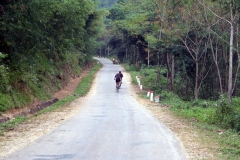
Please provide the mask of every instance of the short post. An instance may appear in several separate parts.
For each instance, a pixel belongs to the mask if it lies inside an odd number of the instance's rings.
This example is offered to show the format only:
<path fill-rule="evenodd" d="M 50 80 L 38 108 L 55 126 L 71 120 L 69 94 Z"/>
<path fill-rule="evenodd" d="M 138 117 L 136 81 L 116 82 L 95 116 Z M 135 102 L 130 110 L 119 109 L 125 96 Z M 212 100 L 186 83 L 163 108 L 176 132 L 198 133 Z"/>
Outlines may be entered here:
<path fill-rule="evenodd" d="M 153 101 L 153 91 L 151 91 L 150 97 L 150 101 Z"/>
<path fill-rule="evenodd" d="M 150 95 L 150 90 L 148 90 L 147 95 L 148 98 Z"/>
<path fill-rule="evenodd" d="M 138 78 L 138 84 L 140 87 L 140 80 Z"/>
<path fill-rule="evenodd" d="M 158 103 L 159 103 L 159 96 L 156 96 L 155 98 L 155 102 Z"/>
<path fill-rule="evenodd" d="M 140 90 L 142 90 L 142 84 L 140 84 Z"/>

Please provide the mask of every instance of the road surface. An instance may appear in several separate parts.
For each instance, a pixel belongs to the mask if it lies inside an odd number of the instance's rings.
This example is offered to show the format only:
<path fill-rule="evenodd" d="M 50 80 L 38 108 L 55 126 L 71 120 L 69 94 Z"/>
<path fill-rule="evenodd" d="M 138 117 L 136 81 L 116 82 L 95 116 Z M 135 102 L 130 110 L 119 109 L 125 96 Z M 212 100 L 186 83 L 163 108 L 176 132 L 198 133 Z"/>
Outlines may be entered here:
<path fill-rule="evenodd" d="M 115 87 L 114 74 L 122 69 L 120 65 L 113 65 L 111 61 L 103 58 L 96 58 L 105 65 L 98 73 L 91 90 L 88 95 L 87 101 L 83 105 L 81 110 L 72 118 L 68 120 L 51 132 L 45 135 L 23 149 L 19 150 L 5 158 L 7 160 L 183 160 L 187 159 L 186 154 L 180 143 L 169 129 L 155 118 L 139 104 L 137 100 L 132 96 L 129 88 L 131 82 L 126 80 L 128 78 L 123 79 L 123 84 L 119 92 L 116 92 Z"/>

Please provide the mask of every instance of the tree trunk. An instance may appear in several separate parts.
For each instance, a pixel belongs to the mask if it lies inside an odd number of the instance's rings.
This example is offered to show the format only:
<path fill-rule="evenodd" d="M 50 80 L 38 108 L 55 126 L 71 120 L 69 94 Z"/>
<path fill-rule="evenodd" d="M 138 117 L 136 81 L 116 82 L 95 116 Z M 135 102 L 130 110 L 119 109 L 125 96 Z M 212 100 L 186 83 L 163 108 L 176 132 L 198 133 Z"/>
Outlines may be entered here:
<path fill-rule="evenodd" d="M 128 49 L 126 48 L 125 52 L 126 56 L 126 60 L 128 60 Z"/>
<path fill-rule="evenodd" d="M 137 46 L 136 47 L 136 61 L 135 65 L 136 63 L 136 68 L 139 68 L 139 61 L 138 63 L 139 59 L 139 50 Z"/>
<path fill-rule="evenodd" d="M 158 60 L 157 64 L 158 68 L 156 78 L 156 84 L 159 84 L 160 78 L 160 57 L 159 52 L 157 56 Z"/>
<path fill-rule="evenodd" d="M 238 63 L 237 70 L 235 74 L 235 78 L 233 86 L 233 89 L 232 94 L 236 88 L 237 78 L 238 80 L 238 75 L 240 67 L 240 62 L 239 47 L 239 36 L 236 36 L 236 44 L 237 52 L 236 50 L 238 58 Z M 237 24 L 236 31 L 236 35 L 239 35 L 239 24 Z M 240 21 L 240 16 L 239 19 Z"/>
<path fill-rule="evenodd" d="M 134 64 L 135 63 L 134 59 L 135 55 L 135 46 L 132 46 L 132 48 L 133 52 L 132 50 L 133 54 L 130 55 L 132 55 L 131 60 L 132 58 L 132 63 L 130 64 Z"/>
<path fill-rule="evenodd" d="M 233 67 L 233 63 L 232 65 L 233 61 L 233 39 L 234 31 L 233 22 L 234 20 L 233 15 L 232 11 L 233 13 L 232 3 L 230 6 L 231 17 L 231 21 L 230 26 L 231 24 L 230 37 L 230 44 L 229 59 L 229 67 L 228 82 L 228 99 L 230 103 L 232 100 L 232 81 Z"/>
<path fill-rule="evenodd" d="M 229 68 L 228 63 L 228 50 L 226 46 L 225 46 L 223 54 L 226 56 L 224 56 L 225 68 L 225 81 L 224 85 L 225 83 L 224 91 L 227 92 L 228 88 L 228 69 L 229 71 L 228 66 Z"/>
<path fill-rule="evenodd" d="M 189 92 L 188 94 L 189 88 L 189 82 L 187 74 L 184 76 L 186 76 L 185 80 L 186 79 L 185 91 L 184 94 L 185 92 L 185 97 L 190 97 L 188 96 Z"/>
<path fill-rule="evenodd" d="M 149 51 L 150 53 L 149 43 L 148 44 L 148 67 L 149 65 L 150 54 Z"/>
<path fill-rule="evenodd" d="M 213 47 L 213 42 L 210 37 L 211 46 L 211 49 L 213 58 L 217 71 L 218 78 L 219 84 L 220 93 L 223 94 L 223 90 L 222 81 L 221 75 L 218 63 L 218 47 L 216 43 L 216 48 L 215 46 L 216 50 L 216 54 Z"/>
<path fill-rule="evenodd" d="M 166 89 L 170 89 L 169 88 L 168 86 L 170 85 L 168 85 L 169 83 L 169 71 L 167 71 L 166 86 Z"/>
<path fill-rule="evenodd" d="M 175 69 L 174 71 L 175 66 L 175 62 L 174 55 L 172 55 L 172 61 L 171 74 L 171 90 L 173 93 L 174 89 L 174 79 Z"/>
<path fill-rule="evenodd" d="M 169 79 L 170 77 L 171 78 L 171 73 L 170 64 L 169 55 L 168 52 L 166 56 L 167 62 L 167 73 L 166 86 L 167 89 L 171 88 L 171 85 L 169 88 Z M 170 80 L 170 84 L 171 83 L 171 79 Z"/>
<path fill-rule="evenodd" d="M 195 100 L 198 99 L 198 86 L 199 72 L 199 63 L 197 59 L 196 62 L 196 68 L 195 79 L 195 83 L 194 94 Z"/>

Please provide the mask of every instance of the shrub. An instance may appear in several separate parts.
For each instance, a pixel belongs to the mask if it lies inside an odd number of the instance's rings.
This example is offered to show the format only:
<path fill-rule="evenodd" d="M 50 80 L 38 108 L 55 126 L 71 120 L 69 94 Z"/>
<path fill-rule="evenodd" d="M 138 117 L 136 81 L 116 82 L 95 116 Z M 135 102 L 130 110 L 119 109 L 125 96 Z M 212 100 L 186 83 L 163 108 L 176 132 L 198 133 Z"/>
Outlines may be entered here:
<path fill-rule="evenodd" d="M 0 112 L 4 112 L 13 107 L 14 107 L 14 105 L 10 96 L 11 95 L 5 94 L 0 93 Z"/>
<path fill-rule="evenodd" d="M 162 100 L 167 99 L 181 99 L 177 96 L 179 95 L 177 95 L 172 92 L 164 90 L 162 90 L 160 94 L 160 96 Z"/>
<path fill-rule="evenodd" d="M 232 98 L 232 106 L 235 108 L 240 110 L 240 97 L 236 97 Z"/>
<path fill-rule="evenodd" d="M 232 128 L 236 130 L 238 132 L 240 132 L 240 113 L 238 109 L 233 116 L 231 123 Z"/>
<path fill-rule="evenodd" d="M 134 65 L 124 65 L 127 72 L 128 70 L 129 72 L 132 71 L 138 71 L 139 69 Z"/>
<path fill-rule="evenodd" d="M 0 65 L 0 92 L 5 92 L 5 94 L 8 89 L 9 85 L 9 76 L 8 72 L 9 72 L 7 68 L 3 65 Z"/>
<path fill-rule="evenodd" d="M 234 113 L 235 112 L 233 106 L 229 103 L 226 95 L 220 95 L 220 97 L 218 101 L 217 100 L 217 105 L 215 117 L 215 123 L 221 126 L 222 127 L 227 128 L 231 128 L 231 124 Z"/>
<path fill-rule="evenodd" d="M 191 104 L 192 107 L 197 107 L 208 108 L 213 107 L 213 105 L 210 101 L 197 99 L 197 100 L 192 101 Z"/>

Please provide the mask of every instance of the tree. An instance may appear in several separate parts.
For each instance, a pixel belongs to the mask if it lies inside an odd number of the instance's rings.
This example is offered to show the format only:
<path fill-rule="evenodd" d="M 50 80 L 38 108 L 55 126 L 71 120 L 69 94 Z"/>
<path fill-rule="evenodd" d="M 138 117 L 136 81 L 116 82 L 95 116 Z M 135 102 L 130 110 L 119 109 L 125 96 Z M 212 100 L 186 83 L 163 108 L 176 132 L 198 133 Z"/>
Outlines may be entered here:
<path fill-rule="evenodd" d="M 235 24 L 237 19 L 239 16 L 240 2 L 238 1 L 230 0 L 221 0 L 220 2 L 220 6 L 222 6 L 226 10 L 229 15 L 229 19 L 225 18 L 224 18 L 220 15 L 217 14 L 207 7 L 214 15 L 220 19 L 225 21 L 230 25 L 229 50 L 229 64 L 228 81 L 228 98 L 229 102 L 231 102 L 234 89 L 233 86 L 233 54 L 234 50 L 237 50 L 236 48 L 234 49 L 234 24 Z M 198 0 L 200 4 L 201 4 L 206 7 L 202 2 Z M 218 1 L 213 1 L 216 2 Z"/>

